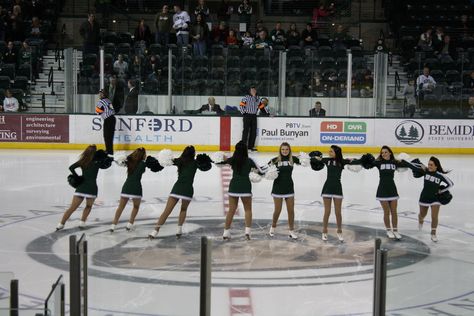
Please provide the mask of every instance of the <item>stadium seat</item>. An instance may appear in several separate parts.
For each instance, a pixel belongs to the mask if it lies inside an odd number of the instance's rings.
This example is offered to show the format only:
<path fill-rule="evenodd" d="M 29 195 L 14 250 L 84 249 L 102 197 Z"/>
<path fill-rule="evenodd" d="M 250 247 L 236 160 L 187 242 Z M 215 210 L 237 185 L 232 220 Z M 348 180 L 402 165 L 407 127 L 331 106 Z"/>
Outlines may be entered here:
<path fill-rule="evenodd" d="M 208 57 L 206 56 L 194 56 L 193 63 L 193 67 L 195 68 L 206 67 L 207 69 L 208 65 Z"/>
<path fill-rule="evenodd" d="M 112 43 L 116 44 L 119 43 L 119 39 L 116 33 L 114 32 L 107 31 L 102 34 L 102 43 Z"/>
<path fill-rule="evenodd" d="M 5 90 L 10 88 L 10 78 L 7 76 L 0 76 L 0 89 L 4 89 Z"/>
<path fill-rule="evenodd" d="M 30 64 L 23 64 L 19 66 L 16 72 L 16 76 L 21 76 L 29 78 L 31 78 L 32 73 L 30 72 L 32 71 L 31 66 Z"/>
<path fill-rule="evenodd" d="M 109 54 L 114 55 L 115 53 L 115 44 L 113 43 L 106 43 L 103 45 L 104 49 L 104 54 Z"/>
<path fill-rule="evenodd" d="M 460 73 L 456 70 L 447 70 L 445 74 L 445 78 L 448 83 L 448 84 L 452 84 L 453 82 L 458 81 L 458 82 L 462 80 Z"/>
<path fill-rule="evenodd" d="M 224 80 L 225 76 L 225 69 L 222 67 L 221 67 L 212 68 L 212 69 L 210 73 L 210 77 L 215 80 Z"/>
<path fill-rule="evenodd" d="M 228 56 L 227 59 L 227 67 L 230 68 L 235 68 L 240 67 L 240 57 L 236 56 Z"/>
<path fill-rule="evenodd" d="M 10 80 L 13 80 L 15 76 L 15 64 L 4 64 L 0 66 L 0 76 L 6 76 L 10 78 Z"/>
<path fill-rule="evenodd" d="M 211 67 L 215 68 L 216 67 L 224 67 L 225 65 L 225 60 L 224 56 L 220 55 L 213 55 L 211 58 L 210 63 Z"/>
<path fill-rule="evenodd" d="M 195 68 L 194 73 L 193 79 L 199 79 L 204 80 L 208 78 L 209 76 L 209 71 L 207 67 L 198 67 L 200 68 Z"/>
<path fill-rule="evenodd" d="M 227 80 L 228 82 L 235 81 L 239 81 L 240 79 L 240 75 L 241 73 L 240 68 L 229 68 L 227 74 Z"/>
<path fill-rule="evenodd" d="M 16 76 L 14 82 L 12 86 L 12 88 L 16 89 L 20 89 L 24 91 L 26 91 L 28 87 L 28 77 L 20 76 Z"/>
<path fill-rule="evenodd" d="M 97 57 L 98 58 L 96 54 L 86 54 L 83 58 L 83 64 L 86 65 L 95 65 L 97 61 Z"/>
<path fill-rule="evenodd" d="M 118 43 L 116 47 L 116 54 L 129 55 L 130 55 L 131 48 L 129 43 Z"/>

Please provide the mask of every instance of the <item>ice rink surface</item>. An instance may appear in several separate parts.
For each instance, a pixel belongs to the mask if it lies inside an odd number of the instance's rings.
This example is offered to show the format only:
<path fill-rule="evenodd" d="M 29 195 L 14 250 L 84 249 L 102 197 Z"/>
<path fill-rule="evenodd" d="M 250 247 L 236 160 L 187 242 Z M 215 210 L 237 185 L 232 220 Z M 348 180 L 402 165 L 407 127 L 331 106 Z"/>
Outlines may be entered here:
<path fill-rule="evenodd" d="M 474 232 L 473 199 L 474 160 L 473 156 L 454 156 L 440 155 L 442 166 L 453 171 L 448 175 L 454 182 L 452 203 L 441 207 L 437 244 L 430 240 L 430 213 L 426 219 L 425 226 L 420 232 L 417 225 L 418 199 L 424 180 L 413 178 L 411 172 L 397 172 L 396 178 L 399 194 L 399 229 L 403 236 L 401 241 L 390 241 L 385 237 L 380 204 L 374 199 L 379 176 L 376 169 L 353 172 L 344 170 L 342 180 L 344 193 L 343 216 L 345 243 L 339 243 L 335 235 L 335 216 L 331 215 L 328 242 L 321 241 L 322 201 L 320 194 L 326 175 L 326 170 L 317 172 L 297 165 L 294 169 L 296 228 L 300 240 L 290 241 L 287 237 L 286 208 L 283 209 L 276 236 L 271 238 L 267 235 L 273 211 L 270 180 L 253 184 L 253 240 L 245 241 L 243 237 L 243 210 L 234 220 L 231 242 L 222 241 L 225 206 L 223 187 L 226 181 L 222 169 L 214 167 L 208 172 L 197 171 L 194 185 L 195 197 L 189 208 L 184 237 L 178 240 L 175 236 L 178 206 L 155 240 L 145 238 L 153 228 L 177 176 L 176 167 L 168 167 L 158 173 L 146 172 L 143 177 L 144 198 L 133 232 L 124 230 L 131 208 L 130 204 L 123 213 L 119 229 L 112 234 L 108 231 L 126 175 L 126 169 L 114 165 L 109 169 L 100 171 L 98 179 L 99 194 L 85 229 L 89 248 L 89 315 L 197 315 L 199 304 L 199 258 L 200 236 L 206 235 L 213 239 L 212 284 L 212 315 L 268 315 L 272 316 L 321 315 L 370 315 L 372 310 L 373 266 L 373 239 L 382 237 L 382 247 L 390 249 L 387 288 L 387 315 L 474 315 Z M 68 168 L 78 157 L 79 151 L 0 150 L 0 272 L 12 272 L 20 282 L 21 303 L 24 307 L 42 304 L 54 280 L 62 273 L 66 279 L 66 291 L 68 295 L 68 239 L 71 234 L 81 234 L 77 227 L 81 210 L 77 211 L 67 223 L 64 231 L 54 232 L 56 225 L 71 201 L 73 190 L 67 183 Z M 263 165 L 274 155 L 269 152 L 251 155 Z M 425 164 L 429 156 L 418 156 Z"/>

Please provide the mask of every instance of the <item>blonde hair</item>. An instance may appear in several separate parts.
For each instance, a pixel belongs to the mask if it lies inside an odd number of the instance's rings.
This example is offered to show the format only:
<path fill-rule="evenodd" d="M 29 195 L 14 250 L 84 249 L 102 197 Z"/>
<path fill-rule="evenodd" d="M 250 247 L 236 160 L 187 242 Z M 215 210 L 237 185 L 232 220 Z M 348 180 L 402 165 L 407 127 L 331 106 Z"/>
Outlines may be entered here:
<path fill-rule="evenodd" d="M 289 154 L 288 156 L 290 165 L 292 166 L 293 164 L 293 159 L 291 147 L 289 143 L 285 142 L 284 142 L 280 145 L 279 150 L 279 151 L 277 159 L 277 163 L 281 162 L 282 161 L 282 157 L 281 152 L 282 147 L 288 147 L 289 149 Z"/>

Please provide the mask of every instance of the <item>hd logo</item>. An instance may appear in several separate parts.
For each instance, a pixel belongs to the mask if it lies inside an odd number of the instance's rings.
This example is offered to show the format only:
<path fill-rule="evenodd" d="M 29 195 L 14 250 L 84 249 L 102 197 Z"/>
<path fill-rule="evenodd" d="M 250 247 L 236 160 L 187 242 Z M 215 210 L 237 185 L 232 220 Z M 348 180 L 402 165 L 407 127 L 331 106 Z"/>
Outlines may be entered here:
<path fill-rule="evenodd" d="M 320 142 L 324 144 L 365 144 L 367 140 L 367 125 L 365 122 L 339 121 L 322 121 L 320 128 L 321 131 L 320 136 Z"/>

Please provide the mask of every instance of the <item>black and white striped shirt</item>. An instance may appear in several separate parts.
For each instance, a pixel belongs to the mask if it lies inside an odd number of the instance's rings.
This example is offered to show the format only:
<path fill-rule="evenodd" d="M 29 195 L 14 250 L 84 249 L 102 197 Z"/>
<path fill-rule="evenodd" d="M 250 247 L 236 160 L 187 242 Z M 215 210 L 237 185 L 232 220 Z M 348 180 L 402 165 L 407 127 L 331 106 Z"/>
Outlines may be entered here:
<path fill-rule="evenodd" d="M 259 109 L 263 109 L 264 105 L 261 98 L 257 96 L 246 95 L 246 96 L 242 98 L 239 109 L 242 114 L 251 114 L 256 115 Z"/>
<path fill-rule="evenodd" d="M 96 111 L 96 114 L 100 115 L 104 120 L 111 116 L 113 116 L 115 113 L 114 109 L 111 102 L 108 98 L 103 98 L 98 101 L 95 111 Z"/>

